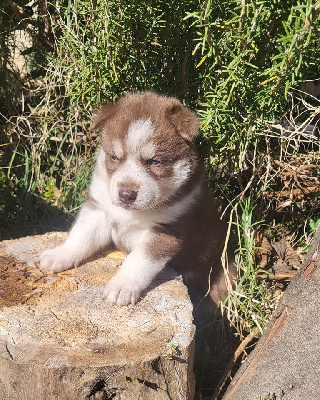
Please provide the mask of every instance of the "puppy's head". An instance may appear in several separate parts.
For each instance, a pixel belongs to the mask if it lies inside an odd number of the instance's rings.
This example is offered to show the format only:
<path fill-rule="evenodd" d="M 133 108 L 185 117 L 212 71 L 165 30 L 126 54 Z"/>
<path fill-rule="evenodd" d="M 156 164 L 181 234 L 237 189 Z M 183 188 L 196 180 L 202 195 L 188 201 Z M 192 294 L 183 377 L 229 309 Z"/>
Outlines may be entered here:
<path fill-rule="evenodd" d="M 105 158 L 105 165 L 109 181 L 110 193 L 113 204 L 127 209 L 142 210 L 151 209 L 169 201 L 178 194 L 190 179 L 194 176 L 198 163 L 197 155 L 192 142 L 198 132 L 199 126 L 199 121 L 196 115 L 182 106 L 177 99 L 158 95 L 151 92 L 147 92 L 140 94 L 127 94 L 115 104 L 103 105 L 98 111 L 91 129 L 101 127 L 102 139 L 102 148 Z"/>

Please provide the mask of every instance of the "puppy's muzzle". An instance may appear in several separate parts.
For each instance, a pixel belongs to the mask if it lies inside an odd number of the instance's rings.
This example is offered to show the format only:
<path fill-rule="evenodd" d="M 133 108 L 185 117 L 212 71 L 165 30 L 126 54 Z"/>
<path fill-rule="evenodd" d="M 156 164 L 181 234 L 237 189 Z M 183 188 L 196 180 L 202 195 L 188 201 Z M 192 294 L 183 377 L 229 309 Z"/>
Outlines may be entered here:
<path fill-rule="evenodd" d="M 137 197 L 137 191 L 129 189 L 120 189 L 119 192 L 119 198 L 121 202 L 127 205 L 132 205 L 135 201 Z"/>

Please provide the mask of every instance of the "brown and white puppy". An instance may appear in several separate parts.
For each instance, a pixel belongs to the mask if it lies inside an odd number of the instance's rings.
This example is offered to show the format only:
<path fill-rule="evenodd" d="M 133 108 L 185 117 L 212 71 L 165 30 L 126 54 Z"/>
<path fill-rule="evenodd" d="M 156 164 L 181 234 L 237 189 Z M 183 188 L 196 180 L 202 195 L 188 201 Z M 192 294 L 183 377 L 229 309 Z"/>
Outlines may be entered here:
<path fill-rule="evenodd" d="M 211 289 L 211 297 L 216 305 L 226 293 L 223 272 L 220 259 L 226 230 L 217 213 L 206 181 L 204 167 L 199 161 L 193 142 L 199 128 L 199 121 L 196 115 L 182 106 L 177 99 L 158 95 L 150 91 L 140 94 L 127 94 L 116 103 L 101 106 L 91 129 L 101 128 L 102 140 L 90 187 L 88 200 L 84 204 L 66 241 L 56 248 L 45 250 L 40 256 L 41 268 L 57 272 L 69 269 L 80 264 L 100 249 L 113 245 L 129 254 L 116 274 L 105 286 L 105 295 L 108 302 L 119 305 L 126 305 L 137 302 L 142 292 L 147 288 L 158 273 L 168 264 L 184 277 L 194 301 L 200 300 Z"/>

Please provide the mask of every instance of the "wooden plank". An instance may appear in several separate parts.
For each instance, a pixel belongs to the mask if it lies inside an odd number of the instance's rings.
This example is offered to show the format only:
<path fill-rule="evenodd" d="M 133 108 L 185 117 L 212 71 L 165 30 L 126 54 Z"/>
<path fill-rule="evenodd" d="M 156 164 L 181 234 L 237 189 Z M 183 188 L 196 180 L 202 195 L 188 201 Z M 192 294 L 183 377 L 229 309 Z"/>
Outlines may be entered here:
<path fill-rule="evenodd" d="M 254 350 L 243 364 L 231 382 L 222 400 L 249 400 L 254 399 L 265 400 L 278 399 L 299 400 L 303 399 L 314 400 L 319 399 L 320 349 L 319 329 L 320 323 L 320 227 L 319 225 L 309 252 L 302 266 L 293 279 L 286 290 L 279 304 L 267 329 Z"/>

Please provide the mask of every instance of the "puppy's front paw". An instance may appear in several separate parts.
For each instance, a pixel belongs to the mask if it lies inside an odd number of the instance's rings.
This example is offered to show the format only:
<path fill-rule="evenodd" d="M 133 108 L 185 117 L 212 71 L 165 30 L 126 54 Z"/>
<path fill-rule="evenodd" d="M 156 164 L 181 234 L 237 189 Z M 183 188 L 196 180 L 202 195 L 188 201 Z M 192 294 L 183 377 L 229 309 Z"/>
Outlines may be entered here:
<path fill-rule="evenodd" d="M 138 289 L 138 287 L 128 280 L 121 278 L 116 275 L 108 281 L 105 287 L 104 292 L 105 298 L 107 302 L 120 306 L 132 304 L 136 304 L 140 296 L 141 290 Z"/>
<path fill-rule="evenodd" d="M 39 257 L 40 261 L 40 268 L 46 270 L 54 272 L 59 272 L 67 270 L 73 268 L 75 263 L 73 255 L 70 251 L 66 249 L 61 246 L 52 249 L 48 249 L 42 252 Z"/>

